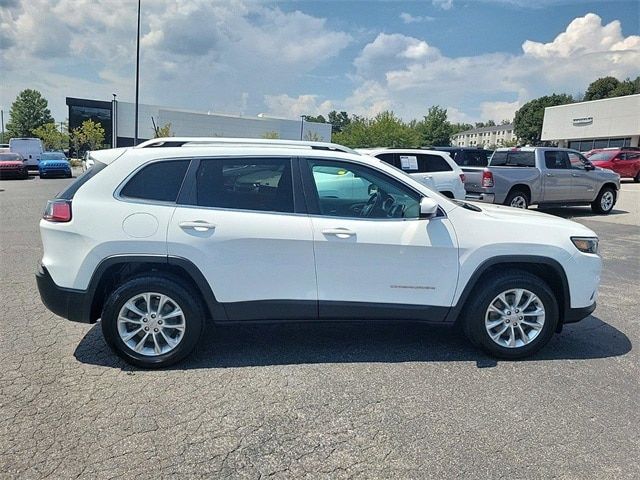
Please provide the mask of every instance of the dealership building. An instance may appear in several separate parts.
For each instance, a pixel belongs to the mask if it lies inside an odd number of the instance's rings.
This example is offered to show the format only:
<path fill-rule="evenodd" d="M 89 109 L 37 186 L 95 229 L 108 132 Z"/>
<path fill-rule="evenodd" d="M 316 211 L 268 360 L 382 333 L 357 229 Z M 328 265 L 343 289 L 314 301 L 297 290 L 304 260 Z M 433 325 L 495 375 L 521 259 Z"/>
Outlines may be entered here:
<path fill-rule="evenodd" d="M 640 94 L 549 107 L 545 108 L 541 140 L 556 143 L 561 147 L 566 147 L 582 151 L 586 151 L 595 148 L 639 146 L 640 130 Z"/>
<path fill-rule="evenodd" d="M 327 123 L 308 122 L 301 119 L 294 120 L 268 117 L 261 114 L 254 117 L 237 116 L 191 111 L 153 105 L 139 104 L 139 115 L 138 138 L 140 142 L 155 137 L 155 129 L 170 124 L 171 134 L 175 136 L 226 137 L 256 138 L 275 137 L 282 139 L 295 140 L 305 139 L 320 141 L 331 141 L 331 125 Z M 90 119 L 101 124 L 105 131 L 105 145 L 109 147 L 133 146 L 134 142 L 135 103 L 116 101 L 104 101 L 66 97 L 66 103 L 69 109 L 69 127 L 70 131 L 80 126 L 84 120 Z"/>

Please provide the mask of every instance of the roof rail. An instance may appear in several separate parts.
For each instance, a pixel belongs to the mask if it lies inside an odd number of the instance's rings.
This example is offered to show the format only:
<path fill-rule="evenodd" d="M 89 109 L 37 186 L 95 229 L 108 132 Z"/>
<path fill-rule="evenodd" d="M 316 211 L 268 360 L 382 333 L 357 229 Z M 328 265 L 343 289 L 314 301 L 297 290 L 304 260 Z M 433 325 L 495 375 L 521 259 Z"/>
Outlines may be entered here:
<path fill-rule="evenodd" d="M 135 148 L 152 148 L 194 146 L 255 145 L 274 146 L 307 147 L 317 150 L 337 151 L 347 153 L 359 155 L 355 150 L 338 144 L 327 142 L 303 141 L 293 140 L 271 139 L 241 138 L 213 137 L 167 137 L 148 140 L 136 146 Z"/>

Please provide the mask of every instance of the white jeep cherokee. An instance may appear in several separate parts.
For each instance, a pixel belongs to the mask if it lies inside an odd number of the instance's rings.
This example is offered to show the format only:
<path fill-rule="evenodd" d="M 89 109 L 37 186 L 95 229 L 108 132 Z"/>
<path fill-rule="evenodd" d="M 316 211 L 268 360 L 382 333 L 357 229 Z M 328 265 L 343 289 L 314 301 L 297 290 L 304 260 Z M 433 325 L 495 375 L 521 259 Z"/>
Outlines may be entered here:
<path fill-rule="evenodd" d="M 584 226 L 548 215 L 499 206 L 471 204 L 443 197 L 384 162 L 349 153 L 337 146 L 299 142 L 229 142 L 173 138 L 150 141 L 137 147 L 91 152 L 96 164 L 48 204 L 40 224 L 44 253 L 36 278 L 42 300 L 52 312 L 74 321 L 94 322 L 100 319 L 106 341 L 124 360 L 142 367 L 162 367 L 182 359 L 193 349 L 209 321 L 219 325 L 266 320 L 389 320 L 460 324 L 472 343 L 501 358 L 520 358 L 538 351 L 563 324 L 582 320 L 594 310 L 601 269 L 597 236 Z"/>

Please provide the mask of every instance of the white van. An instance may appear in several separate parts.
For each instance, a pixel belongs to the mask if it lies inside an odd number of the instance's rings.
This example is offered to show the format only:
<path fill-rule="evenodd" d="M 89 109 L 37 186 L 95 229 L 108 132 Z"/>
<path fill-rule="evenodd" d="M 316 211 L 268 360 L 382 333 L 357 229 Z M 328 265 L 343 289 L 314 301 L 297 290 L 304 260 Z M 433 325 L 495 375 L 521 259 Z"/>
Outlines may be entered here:
<path fill-rule="evenodd" d="M 19 153 L 25 161 L 28 170 L 38 170 L 38 166 L 43 150 L 43 145 L 41 140 L 37 138 L 11 138 L 9 142 L 10 148 L 10 152 Z"/>

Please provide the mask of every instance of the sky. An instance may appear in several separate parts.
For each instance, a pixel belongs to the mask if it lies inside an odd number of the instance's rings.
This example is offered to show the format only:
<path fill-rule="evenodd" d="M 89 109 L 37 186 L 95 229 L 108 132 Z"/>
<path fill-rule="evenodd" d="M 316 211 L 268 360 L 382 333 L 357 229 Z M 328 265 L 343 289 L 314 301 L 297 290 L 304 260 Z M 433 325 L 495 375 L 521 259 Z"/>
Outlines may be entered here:
<path fill-rule="evenodd" d="M 451 121 L 469 122 L 512 119 L 515 111 L 529 99 L 552 93 L 581 94 L 594 79 L 611 74 L 619 79 L 640 76 L 640 1 L 522 0 L 322 1 L 142 0 L 141 33 L 140 102 L 193 110 L 249 116 L 261 114 L 292 119 L 337 110 L 369 117 L 389 109 L 405 120 L 421 119 L 432 104 L 446 107 Z M 38 89 L 47 99 L 55 120 L 62 121 L 68 116 L 65 96 L 109 100 L 114 92 L 122 102 L 135 100 L 136 1 L 132 0 L 0 0 L 0 106 L 6 115 L 18 92 L 26 88 Z"/>

